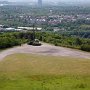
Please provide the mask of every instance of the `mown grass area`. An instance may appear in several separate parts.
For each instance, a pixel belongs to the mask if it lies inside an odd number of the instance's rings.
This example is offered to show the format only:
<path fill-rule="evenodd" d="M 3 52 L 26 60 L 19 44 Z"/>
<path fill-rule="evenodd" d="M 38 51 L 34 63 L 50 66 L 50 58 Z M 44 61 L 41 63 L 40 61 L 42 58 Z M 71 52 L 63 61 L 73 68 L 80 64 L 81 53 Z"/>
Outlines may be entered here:
<path fill-rule="evenodd" d="M 46 56 L 33 55 L 27 54 L 12 54 L 14 55 L 7 56 L 4 60 L 0 62 L 0 90 L 90 90 L 90 60 L 88 59 L 84 59 L 68 57 L 64 57 Z"/>

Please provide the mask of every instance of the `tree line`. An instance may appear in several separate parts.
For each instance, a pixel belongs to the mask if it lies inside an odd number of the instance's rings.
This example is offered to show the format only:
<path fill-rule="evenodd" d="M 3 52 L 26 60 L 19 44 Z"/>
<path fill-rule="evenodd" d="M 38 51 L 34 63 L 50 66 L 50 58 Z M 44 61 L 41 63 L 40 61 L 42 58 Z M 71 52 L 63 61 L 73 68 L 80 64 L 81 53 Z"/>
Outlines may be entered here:
<path fill-rule="evenodd" d="M 19 34 L 20 33 L 16 33 L 12 32 L 14 33 L 0 33 L 0 49 L 3 49 L 15 46 L 20 45 L 26 42 L 26 40 L 25 39 L 20 37 Z"/>
<path fill-rule="evenodd" d="M 68 36 L 61 34 L 54 33 L 42 32 L 43 33 L 39 33 L 36 35 L 38 39 L 44 42 L 54 44 L 56 46 L 61 46 L 75 49 L 80 49 L 81 50 L 90 52 L 90 39 L 88 38 L 84 38 L 76 37 Z"/>
<path fill-rule="evenodd" d="M 54 44 L 56 46 L 68 47 L 69 48 L 79 49 L 81 50 L 90 52 L 90 39 L 88 38 L 84 38 L 76 37 L 68 36 L 61 34 L 54 33 L 50 32 L 36 32 L 35 34 L 35 38 L 36 38 L 43 42 Z M 23 44 L 24 43 L 26 43 L 31 42 L 29 41 L 33 39 L 33 32 L 10 32 L 8 33 L 0 33 L 0 49 L 8 48 L 11 47 Z"/>

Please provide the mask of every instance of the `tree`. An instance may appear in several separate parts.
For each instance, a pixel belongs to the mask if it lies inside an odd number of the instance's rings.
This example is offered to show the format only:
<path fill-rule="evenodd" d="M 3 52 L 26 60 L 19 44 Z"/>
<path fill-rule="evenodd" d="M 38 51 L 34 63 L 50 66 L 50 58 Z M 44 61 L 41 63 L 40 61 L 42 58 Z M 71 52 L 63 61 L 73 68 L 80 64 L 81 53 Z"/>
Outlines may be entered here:
<path fill-rule="evenodd" d="M 83 42 L 79 39 L 81 38 L 76 38 L 75 43 L 75 45 L 81 45 L 82 43 Z"/>

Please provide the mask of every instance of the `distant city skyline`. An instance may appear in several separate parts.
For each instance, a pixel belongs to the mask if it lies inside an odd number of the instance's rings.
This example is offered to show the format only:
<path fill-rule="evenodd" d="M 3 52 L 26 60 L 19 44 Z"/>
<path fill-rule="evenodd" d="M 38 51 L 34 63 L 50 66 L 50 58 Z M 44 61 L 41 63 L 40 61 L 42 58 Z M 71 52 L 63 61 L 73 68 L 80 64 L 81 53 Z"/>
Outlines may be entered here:
<path fill-rule="evenodd" d="M 41 7 L 43 3 L 43 5 L 87 5 L 87 6 L 90 6 L 90 0 L 0 0 L 0 1 L 9 1 L 9 2 L 15 2 L 20 4 L 23 3 L 24 4 L 24 3 L 28 3 L 29 5 L 37 5 Z M 24 3 L 23 3 L 24 2 Z"/>
<path fill-rule="evenodd" d="M 42 5 L 42 0 L 38 0 L 38 6 L 41 7 Z"/>

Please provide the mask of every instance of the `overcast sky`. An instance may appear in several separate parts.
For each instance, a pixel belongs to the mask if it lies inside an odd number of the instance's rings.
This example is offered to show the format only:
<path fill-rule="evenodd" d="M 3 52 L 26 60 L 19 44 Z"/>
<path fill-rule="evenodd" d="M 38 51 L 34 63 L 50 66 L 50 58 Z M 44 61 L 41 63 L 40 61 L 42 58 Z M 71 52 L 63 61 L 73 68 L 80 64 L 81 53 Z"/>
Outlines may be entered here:
<path fill-rule="evenodd" d="M 58 1 L 61 2 L 59 1 L 66 2 L 90 2 L 90 0 L 42 0 L 45 1 L 54 1 L 52 2 L 56 1 L 54 2 Z M 36 0 L 6 0 L 9 1 L 19 1 L 17 2 L 26 1 L 24 2 L 28 1 L 26 2 L 31 1 L 38 1 Z M 0 1 L 4 1 L 5 0 L 0 0 Z"/>

